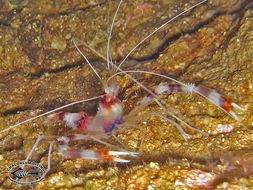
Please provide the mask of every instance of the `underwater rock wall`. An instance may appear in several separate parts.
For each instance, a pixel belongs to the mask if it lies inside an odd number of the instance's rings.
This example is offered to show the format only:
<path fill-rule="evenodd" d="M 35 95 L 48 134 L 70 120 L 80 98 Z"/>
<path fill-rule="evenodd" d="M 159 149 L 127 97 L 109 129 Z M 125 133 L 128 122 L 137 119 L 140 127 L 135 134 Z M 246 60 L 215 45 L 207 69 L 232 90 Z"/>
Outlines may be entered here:
<path fill-rule="evenodd" d="M 253 2 L 246 0 L 213 1 L 211 0 L 173 21 L 135 50 L 121 69 L 128 70 L 142 70 L 151 71 L 174 77 L 179 81 L 205 85 L 230 98 L 244 108 L 245 112 L 237 112 L 244 126 L 201 97 L 193 94 L 173 93 L 161 97 L 168 107 L 183 118 L 190 125 L 209 133 L 209 137 L 185 128 L 192 137 L 186 142 L 175 127 L 155 116 L 145 117 L 147 113 L 162 111 L 154 103 L 141 112 L 137 123 L 117 133 L 117 137 L 132 151 L 140 151 L 140 157 L 127 166 L 118 164 L 77 159 L 64 159 L 54 151 L 52 158 L 52 169 L 45 179 L 34 187 L 34 189 L 172 189 L 180 188 L 197 189 L 225 189 L 252 188 L 252 158 L 253 92 Z M 47 0 L 5 0 L 0 3 L 0 130 L 4 129 L 18 122 L 65 104 L 103 94 L 103 86 L 75 48 L 72 40 L 76 41 L 82 51 L 102 76 L 106 78 L 108 74 L 104 66 L 104 60 L 86 47 L 88 45 L 104 56 L 106 52 L 107 32 L 118 2 L 114 1 L 94 0 L 51 1 Z M 111 49 L 112 59 L 119 62 L 140 40 L 172 17 L 194 4 L 194 2 L 186 3 L 169 0 L 145 1 L 141 0 L 133 1 L 123 1 L 116 20 L 111 41 Z M 45 124 L 45 118 L 41 118 L 0 135 L 0 189 L 23 189 L 9 180 L 6 167 L 25 158 L 39 134 L 52 135 L 66 135 L 67 128 L 61 123 Z M 116 79 L 121 88 L 119 97 L 123 103 L 126 116 L 146 94 L 142 89 L 125 76 L 119 75 Z M 46 167 L 47 161 L 48 142 L 42 142 L 31 158 Z M 166 80 L 146 74 L 134 74 L 133 76 L 151 89 Z M 85 104 L 75 105 L 64 110 L 73 112 L 84 111 L 95 115 L 98 102 L 90 102 Z M 102 145 L 90 141 L 75 143 L 75 149 L 103 149 Z M 230 129 L 227 133 L 223 131 L 229 124 Z"/>

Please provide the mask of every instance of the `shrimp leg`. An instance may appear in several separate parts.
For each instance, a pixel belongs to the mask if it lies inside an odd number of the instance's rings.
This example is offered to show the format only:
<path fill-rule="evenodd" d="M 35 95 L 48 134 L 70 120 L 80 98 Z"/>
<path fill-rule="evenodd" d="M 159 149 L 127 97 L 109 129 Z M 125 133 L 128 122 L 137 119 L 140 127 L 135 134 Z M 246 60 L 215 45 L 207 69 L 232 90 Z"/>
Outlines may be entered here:
<path fill-rule="evenodd" d="M 44 173 L 43 177 L 45 177 L 48 172 L 50 171 L 51 167 L 51 157 L 53 146 L 55 142 L 56 141 L 54 141 L 50 143 L 49 146 L 48 155 L 47 168 L 45 172 Z"/>
<path fill-rule="evenodd" d="M 42 140 L 50 138 L 55 138 L 55 136 L 48 136 L 42 135 L 38 137 L 33 146 L 26 158 L 25 161 L 26 163 L 30 158 L 35 149 Z"/>

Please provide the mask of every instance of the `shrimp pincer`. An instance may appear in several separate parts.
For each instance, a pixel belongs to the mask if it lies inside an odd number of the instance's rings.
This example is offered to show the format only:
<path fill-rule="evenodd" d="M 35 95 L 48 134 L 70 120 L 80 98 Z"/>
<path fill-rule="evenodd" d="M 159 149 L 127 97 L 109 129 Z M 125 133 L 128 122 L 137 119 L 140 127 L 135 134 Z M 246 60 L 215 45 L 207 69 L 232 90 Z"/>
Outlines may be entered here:
<path fill-rule="evenodd" d="M 219 108 L 231 116 L 242 125 L 243 125 L 240 120 L 234 109 L 236 109 L 240 111 L 245 111 L 245 109 L 240 106 L 236 103 L 234 102 L 230 99 L 221 94 L 215 90 L 207 87 L 203 85 L 200 85 L 196 86 L 195 84 L 191 83 L 184 83 L 177 80 L 173 78 L 153 72 L 147 71 L 134 70 L 124 71 L 127 73 L 136 73 L 149 74 L 157 76 L 168 79 L 178 84 L 161 84 L 156 87 L 153 94 L 150 94 L 142 99 L 140 103 L 142 104 L 146 104 L 155 98 L 154 94 L 158 95 L 159 95 L 166 92 L 168 93 L 173 92 L 183 92 L 189 94 L 195 93 L 200 95 Z M 123 73 L 121 72 L 114 74 L 117 75 Z"/>
<path fill-rule="evenodd" d="M 195 84 L 191 83 L 185 83 L 185 85 L 184 86 L 180 85 L 174 85 L 176 84 L 168 85 L 160 85 L 155 89 L 155 93 L 160 94 L 164 92 L 183 92 L 192 94 L 194 92 L 202 96 L 213 104 L 232 116 L 233 118 L 239 122 L 240 122 L 240 120 L 236 113 L 233 110 L 233 108 L 235 108 L 241 111 L 244 111 L 244 109 L 240 106 L 234 102 L 223 95 L 219 93 L 215 90 L 202 85 L 195 86 Z"/>
<path fill-rule="evenodd" d="M 78 134 L 73 134 L 75 135 L 64 136 L 60 137 L 57 141 L 57 149 L 60 154 L 65 158 L 81 158 L 89 160 L 101 160 L 112 161 L 122 163 L 127 163 L 131 161 L 129 160 L 119 158 L 119 156 L 130 156 L 134 157 L 138 156 L 138 153 L 134 152 L 126 151 L 119 151 L 101 150 L 95 150 L 97 151 L 89 150 L 82 150 L 84 151 L 70 149 L 68 145 L 68 143 L 81 140 L 86 140 L 88 139 L 86 135 Z M 105 143 L 105 144 L 110 146 L 109 144 Z"/>

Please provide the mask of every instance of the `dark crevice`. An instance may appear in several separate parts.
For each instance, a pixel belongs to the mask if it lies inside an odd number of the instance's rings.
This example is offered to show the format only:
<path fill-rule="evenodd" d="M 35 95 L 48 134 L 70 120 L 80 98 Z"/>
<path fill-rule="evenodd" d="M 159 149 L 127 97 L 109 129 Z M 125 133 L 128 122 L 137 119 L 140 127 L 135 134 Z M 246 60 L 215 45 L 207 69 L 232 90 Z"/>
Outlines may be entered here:
<path fill-rule="evenodd" d="M 65 103 L 50 105 L 45 105 L 36 107 L 28 106 L 23 106 L 12 109 L 2 112 L 0 112 L 0 115 L 5 116 L 15 115 L 19 113 L 20 112 L 31 111 L 35 109 L 39 109 L 44 111 L 42 112 L 46 112 L 52 110 L 56 108 L 64 105 L 67 104 L 66 101 Z M 85 107 L 87 109 L 87 113 L 91 114 L 95 114 L 97 109 L 97 104 L 93 104 L 92 102 L 89 102 Z M 68 107 L 64 109 L 65 111 L 68 110 L 70 112 L 80 112 L 82 111 L 84 107 L 81 104 L 81 106 L 77 105 L 72 105 L 70 109 L 70 107 Z"/>
<path fill-rule="evenodd" d="M 29 108 L 27 107 L 19 107 L 17 108 L 8 110 L 4 112 L 0 112 L 1 115 L 5 116 L 14 115 L 18 113 L 19 112 L 23 112 L 29 110 Z"/>
<path fill-rule="evenodd" d="M 4 21 L 0 22 L 0 25 L 4 26 L 9 27 L 12 29 L 15 29 L 11 24 L 12 19 L 16 16 L 15 15 L 19 14 L 20 13 L 22 9 L 14 9 L 7 13 L 6 15 L 3 20 Z"/>
<path fill-rule="evenodd" d="M 10 27 L 10 25 L 6 22 L 0 22 L 0 26 L 5 27 Z"/>
<path fill-rule="evenodd" d="M 78 61 L 80 62 L 77 62 L 73 64 L 68 64 L 58 68 L 54 69 L 46 70 L 47 69 L 42 69 L 38 72 L 35 74 L 30 74 L 29 76 L 33 79 L 39 78 L 46 73 L 54 74 L 56 73 L 60 73 L 71 69 L 74 68 L 80 67 L 84 65 L 84 62 L 82 61 Z"/>

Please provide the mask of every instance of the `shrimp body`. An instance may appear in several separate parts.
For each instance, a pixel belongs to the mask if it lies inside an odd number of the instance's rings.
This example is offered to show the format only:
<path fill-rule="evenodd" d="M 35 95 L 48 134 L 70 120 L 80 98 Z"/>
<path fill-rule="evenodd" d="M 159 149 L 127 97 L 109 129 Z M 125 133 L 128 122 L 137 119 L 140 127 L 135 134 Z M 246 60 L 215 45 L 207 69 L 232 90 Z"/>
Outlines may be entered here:
<path fill-rule="evenodd" d="M 118 87 L 109 87 L 115 91 L 110 91 L 106 90 L 107 94 L 100 100 L 99 105 L 98 111 L 95 117 L 94 117 L 89 130 L 91 131 L 102 130 L 106 133 L 111 133 L 117 124 L 122 124 L 123 122 L 122 116 L 123 114 L 123 107 L 121 102 L 117 98 L 118 91 Z"/>
<path fill-rule="evenodd" d="M 62 136 L 56 139 L 56 144 L 58 152 L 65 158 L 80 158 L 96 160 L 103 160 L 119 162 L 124 163 L 131 162 L 125 159 L 119 158 L 119 156 L 127 156 L 136 157 L 138 153 L 125 150 L 116 146 L 114 146 L 102 140 L 110 137 L 117 124 L 123 124 L 124 122 L 122 117 L 123 113 L 123 109 L 122 104 L 117 98 L 119 86 L 110 86 L 105 88 L 105 94 L 100 98 L 98 110 L 95 116 L 90 116 L 84 112 L 75 113 L 63 112 L 57 112 L 50 115 L 48 117 L 49 120 L 60 120 L 65 122 L 68 127 L 75 131 L 80 132 L 79 133 Z M 117 151 L 101 150 L 74 150 L 69 147 L 69 143 L 81 140 L 88 140 L 91 139 L 110 147 L 118 149 Z M 35 148 L 40 141 L 47 137 L 42 137 L 37 140 L 34 146 Z M 27 161 L 30 156 L 30 154 L 28 154 Z M 31 151 L 32 154 L 34 148 Z"/>
<path fill-rule="evenodd" d="M 87 113 L 83 112 L 75 113 L 63 112 L 59 112 L 49 115 L 48 118 L 51 119 L 61 120 L 65 122 L 66 122 L 67 127 L 72 128 L 70 129 L 76 130 L 82 133 L 102 135 L 107 134 L 111 134 L 111 133 L 117 124 L 121 124 L 123 123 L 123 119 L 122 117 L 123 113 L 123 109 L 122 104 L 118 98 L 117 100 L 118 89 L 120 89 L 116 86 L 112 86 L 114 87 L 107 87 L 105 91 L 107 92 L 99 101 L 99 105 L 98 110 L 95 116 L 89 116 Z"/>
<path fill-rule="evenodd" d="M 77 157 L 86 159 L 101 160 L 113 161 L 120 162 L 129 162 L 129 160 L 118 158 L 118 156 L 125 155 L 131 156 L 135 156 L 138 154 L 120 149 L 122 151 L 110 151 L 106 150 L 98 151 L 88 150 L 80 151 L 72 150 L 68 144 L 75 141 L 92 139 L 105 145 L 115 147 L 115 146 L 105 142 L 101 139 L 107 139 L 112 133 L 115 128 L 117 124 L 123 124 L 123 109 L 122 104 L 117 97 L 119 87 L 111 85 L 105 87 L 105 94 L 100 98 L 98 110 L 95 116 L 90 116 L 84 112 L 74 113 L 62 112 L 54 113 L 48 116 L 48 119 L 60 120 L 65 122 L 68 127 L 80 133 L 74 134 L 64 136 L 57 138 L 56 143 L 58 151 L 63 157 L 70 158 L 77 158 Z"/>

